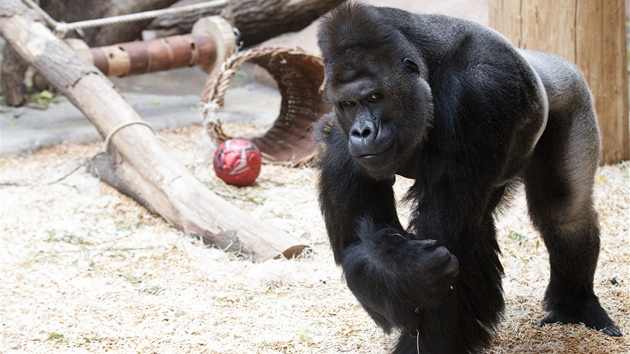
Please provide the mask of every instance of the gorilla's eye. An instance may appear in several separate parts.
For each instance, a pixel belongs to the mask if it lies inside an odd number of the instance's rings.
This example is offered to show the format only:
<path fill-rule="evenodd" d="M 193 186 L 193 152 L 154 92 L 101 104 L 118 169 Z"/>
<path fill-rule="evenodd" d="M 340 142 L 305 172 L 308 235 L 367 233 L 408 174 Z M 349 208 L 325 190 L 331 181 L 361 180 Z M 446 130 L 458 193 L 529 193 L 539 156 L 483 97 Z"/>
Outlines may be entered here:
<path fill-rule="evenodd" d="M 369 97 L 367 101 L 370 103 L 372 103 L 376 102 L 380 100 L 382 96 L 380 93 L 374 93 Z"/>
<path fill-rule="evenodd" d="M 354 106 L 355 104 L 355 102 L 351 101 L 342 101 L 339 103 L 342 108 L 349 108 Z"/>

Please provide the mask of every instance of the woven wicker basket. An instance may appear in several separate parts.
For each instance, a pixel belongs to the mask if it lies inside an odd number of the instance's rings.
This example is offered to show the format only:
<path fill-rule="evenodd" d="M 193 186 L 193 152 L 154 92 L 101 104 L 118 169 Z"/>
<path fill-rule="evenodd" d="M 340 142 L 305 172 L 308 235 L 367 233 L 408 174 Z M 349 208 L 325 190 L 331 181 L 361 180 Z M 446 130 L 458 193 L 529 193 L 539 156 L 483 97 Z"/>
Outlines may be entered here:
<path fill-rule="evenodd" d="M 323 100 L 320 89 L 324 79 L 324 71 L 322 59 L 298 49 L 291 49 L 272 47 L 261 47 L 237 53 L 228 58 L 222 65 L 220 70 L 215 70 L 210 76 L 206 84 L 202 95 L 204 123 L 208 133 L 215 142 L 220 143 L 231 138 L 222 129 L 218 114 L 224 103 L 224 97 L 231 79 L 243 63 L 250 62 L 262 67 L 276 80 L 281 97 L 281 106 L 279 114 L 271 128 L 261 136 L 250 138 L 260 149 L 265 162 L 297 166 L 310 162 L 317 154 L 317 146 L 313 139 L 313 126 L 319 118 L 330 110 L 329 105 Z"/>

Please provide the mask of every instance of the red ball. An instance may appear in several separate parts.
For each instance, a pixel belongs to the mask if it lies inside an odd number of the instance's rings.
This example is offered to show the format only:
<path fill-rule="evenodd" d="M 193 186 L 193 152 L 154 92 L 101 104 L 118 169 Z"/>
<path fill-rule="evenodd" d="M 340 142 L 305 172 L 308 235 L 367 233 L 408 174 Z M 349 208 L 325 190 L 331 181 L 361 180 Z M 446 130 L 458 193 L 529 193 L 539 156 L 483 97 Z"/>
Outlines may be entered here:
<path fill-rule="evenodd" d="M 241 187 L 249 185 L 253 183 L 259 175 L 261 168 L 261 153 L 257 146 L 250 141 L 245 139 L 236 138 L 225 141 L 221 144 L 216 151 L 214 157 L 214 168 L 216 175 L 228 184 Z"/>

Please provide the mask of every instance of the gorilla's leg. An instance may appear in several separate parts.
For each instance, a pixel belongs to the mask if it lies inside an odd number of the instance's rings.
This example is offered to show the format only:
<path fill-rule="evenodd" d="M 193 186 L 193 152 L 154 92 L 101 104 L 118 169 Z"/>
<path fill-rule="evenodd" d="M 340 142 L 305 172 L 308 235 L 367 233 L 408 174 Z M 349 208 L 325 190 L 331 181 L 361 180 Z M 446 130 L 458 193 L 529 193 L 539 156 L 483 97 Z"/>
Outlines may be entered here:
<path fill-rule="evenodd" d="M 550 112 L 548 124 L 534 152 L 531 163 L 524 172 L 524 179 L 530 215 L 534 224 L 541 233 L 549 253 L 551 270 L 550 281 L 544 297 L 544 307 L 549 313 L 538 323 L 543 324 L 556 322 L 569 323 L 582 323 L 612 336 L 620 336 L 621 332 L 601 306 L 593 290 L 593 281 L 600 246 L 598 218 L 593 205 L 593 179 L 597 168 L 599 155 L 599 141 L 595 115 L 588 103 L 573 105 L 572 111 L 558 110 Z"/>

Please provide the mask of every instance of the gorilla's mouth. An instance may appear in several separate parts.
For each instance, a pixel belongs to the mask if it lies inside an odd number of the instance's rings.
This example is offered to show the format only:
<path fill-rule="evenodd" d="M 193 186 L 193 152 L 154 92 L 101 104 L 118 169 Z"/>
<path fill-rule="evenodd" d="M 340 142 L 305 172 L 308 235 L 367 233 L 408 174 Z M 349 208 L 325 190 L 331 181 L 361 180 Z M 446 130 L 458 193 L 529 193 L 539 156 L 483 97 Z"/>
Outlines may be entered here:
<path fill-rule="evenodd" d="M 382 174 L 386 174 L 388 175 L 394 173 L 389 171 L 391 168 L 393 162 L 394 162 L 392 158 L 393 144 L 389 143 L 384 149 L 379 152 L 365 152 L 361 154 L 352 154 L 356 161 L 368 171 L 372 173 Z"/>
<path fill-rule="evenodd" d="M 356 159 L 377 159 L 381 157 L 383 157 L 384 153 L 383 151 L 383 153 L 367 154 L 355 156 Z"/>
<path fill-rule="evenodd" d="M 390 142 L 381 146 L 372 146 L 376 144 L 362 144 L 360 147 L 356 144 L 350 144 L 350 151 L 354 158 L 358 160 L 363 159 L 378 159 L 386 156 L 390 154 L 390 150 L 392 150 L 393 146 L 393 142 Z"/>
<path fill-rule="evenodd" d="M 359 161 L 365 161 L 371 163 L 375 163 L 379 161 L 377 160 L 387 160 L 390 155 L 390 151 L 392 148 L 391 144 L 383 150 L 379 152 L 368 152 L 360 154 L 353 154 L 354 158 L 358 160 Z"/>

